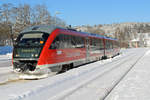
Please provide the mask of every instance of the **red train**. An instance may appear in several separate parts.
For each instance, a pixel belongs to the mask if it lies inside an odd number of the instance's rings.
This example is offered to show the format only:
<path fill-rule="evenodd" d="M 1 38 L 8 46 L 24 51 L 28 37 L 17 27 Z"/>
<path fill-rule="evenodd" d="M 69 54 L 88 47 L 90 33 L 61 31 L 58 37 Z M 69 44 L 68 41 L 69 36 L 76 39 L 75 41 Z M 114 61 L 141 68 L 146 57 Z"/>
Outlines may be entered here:
<path fill-rule="evenodd" d="M 49 68 L 53 71 L 57 72 L 61 71 L 65 71 L 76 66 L 87 63 L 99 60 L 103 58 L 109 57 L 113 57 L 119 53 L 120 47 L 118 41 L 115 39 L 96 34 L 90 33 L 80 32 L 70 29 L 66 29 L 53 26 L 41 25 L 43 26 L 35 26 L 27 28 L 21 32 L 16 41 L 14 46 L 13 53 L 13 69 L 20 72 L 24 72 L 31 71 L 33 72 L 38 69 Z"/>

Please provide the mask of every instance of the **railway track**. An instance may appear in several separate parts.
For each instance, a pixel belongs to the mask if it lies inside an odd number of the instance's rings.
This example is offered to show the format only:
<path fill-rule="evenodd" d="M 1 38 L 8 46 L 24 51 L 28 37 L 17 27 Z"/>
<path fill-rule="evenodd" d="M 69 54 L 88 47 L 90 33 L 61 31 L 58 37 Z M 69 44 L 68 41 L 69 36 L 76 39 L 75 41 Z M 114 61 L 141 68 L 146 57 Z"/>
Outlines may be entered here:
<path fill-rule="evenodd" d="M 105 99 L 111 92 L 123 79 L 130 71 L 131 69 L 132 71 L 132 69 L 137 63 L 144 55 L 144 54 L 138 58 L 131 66 L 120 78 L 118 81 L 119 82 L 116 82 L 112 88 L 108 91 L 107 95 L 105 95 L 102 99 L 102 100 L 106 100 Z M 130 60 L 133 59 L 132 57 Z M 122 64 L 124 64 L 123 62 Z"/>
<path fill-rule="evenodd" d="M 61 96 L 54 96 L 56 97 L 49 99 L 52 100 L 69 100 L 68 97 L 72 95 L 72 94 L 76 92 L 82 88 L 86 86 L 92 82 L 98 79 L 99 79 L 107 74 L 111 73 L 112 71 L 116 70 L 121 67 L 123 67 L 121 66 L 125 64 L 130 60 L 135 59 L 134 62 L 130 62 L 131 64 L 131 66 L 130 66 L 126 69 L 122 75 L 122 76 L 119 77 L 115 83 L 115 84 L 112 85 L 111 88 L 110 88 L 105 91 L 107 93 L 104 95 L 100 95 L 100 100 L 104 100 L 115 87 L 127 74 L 134 66 L 143 56 L 145 52 L 142 54 L 137 56 L 137 54 L 132 54 L 126 55 L 126 59 L 117 59 L 112 62 L 107 63 L 102 66 L 105 66 L 106 68 L 107 65 L 112 64 L 112 65 L 115 64 L 117 65 L 114 65 L 114 66 L 104 71 L 100 74 L 93 78 L 82 84 L 76 88 L 71 90 L 67 93 L 64 95 L 61 94 Z M 97 70 L 99 70 L 97 69 L 99 68 L 95 69 L 92 71 Z M 137 59 L 134 58 L 136 57 Z"/>

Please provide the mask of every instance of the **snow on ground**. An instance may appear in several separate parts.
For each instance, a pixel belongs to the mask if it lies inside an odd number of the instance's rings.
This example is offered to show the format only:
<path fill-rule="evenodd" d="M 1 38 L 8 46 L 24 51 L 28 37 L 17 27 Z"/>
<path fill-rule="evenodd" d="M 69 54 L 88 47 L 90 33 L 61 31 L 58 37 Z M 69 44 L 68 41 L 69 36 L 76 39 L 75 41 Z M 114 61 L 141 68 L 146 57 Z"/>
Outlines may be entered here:
<path fill-rule="evenodd" d="M 141 96 L 140 100 L 150 100 L 148 87 L 149 79 L 149 68 L 145 66 L 142 65 L 144 64 L 149 65 L 148 59 L 150 59 L 149 49 L 139 48 L 141 49 L 134 49 L 122 50 L 122 54 L 116 57 L 115 58 L 97 62 L 82 66 L 78 68 L 75 68 L 64 73 L 60 74 L 50 77 L 44 79 L 28 81 L 19 80 L 17 81 L 5 84 L 0 84 L 0 96 L 2 100 L 101 100 L 105 99 L 110 100 L 133 100 L 132 98 L 120 98 L 126 96 L 130 97 L 130 93 L 127 92 L 134 92 L 140 89 L 143 91 L 135 93 L 142 93 L 138 96 Z M 0 80 L 3 76 L 3 73 L 1 76 L 1 73 L 10 72 L 11 72 L 12 69 L 8 66 L 6 67 L 0 67 L 1 69 L 0 74 Z M 144 89 L 142 90 L 142 85 L 139 85 L 138 82 L 143 82 L 143 80 L 146 84 L 142 83 L 144 85 Z M 147 98 L 141 97 L 146 96 L 141 94 L 146 92 Z M 141 71 L 141 70 L 144 66 L 145 70 Z M 141 80 L 142 77 L 147 77 L 142 79 Z M 1 58 L 3 56 L 0 56 L 0 60 Z M 3 61 L 0 61 L 0 65 L 1 63 Z M 126 88 L 131 87 L 131 89 Z M 138 66 L 142 66 L 143 67 L 138 67 Z M 139 99 L 134 99 L 134 100 L 138 100 Z M 142 74 L 145 73 L 145 75 Z M 146 54 L 144 53 L 147 52 Z"/>
<path fill-rule="evenodd" d="M 11 77 L 15 77 L 13 76 L 12 75 L 12 59 L 11 61 L 12 57 L 12 53 L 8 53 L 5 55 L 0 55 L 0 83 L 5 81 L 11 78 Z"/>
<path fill-rule="evenodd" d="M 12 74 L 12 47 L 10 46 L 0 46 L 0 84 L 3 82 L 8 81 L 8 80 L 13 78 L 13 80 L 16 75 L 14 74 Z"/>
<path fill-rule="evenodd" d="M 120 79 L 123 75 L 122 74 L 129 70 L 132 65 L 144 54 L 145 49 L 140 49 L 136 50 L 132 50 L 118 57 L 104 61 L 100 61 L 86 65 L 76 68 L 65 73 L 44 79 L 34 81 L 26 82 L 22 84 L 18 84 L 18 83 L 11 84 L 0 86 L 0 90 L 4 91 L 0 91 L 0 95 L 3 100 L 10 100 L 8 99 L 15 100 L 19 100 L 23 99 L 28 100 L 60 100 L 64 99 L 69 100 L 75 100 L 79 99 L 86 100 L 99 100 L 99 98 L 104 97 L 111 89 Z M 90 87 L 95 87 L 93 88 L 88 88 Z M 98 95 L 93 95 L 96 93 Z M 141 53 L 138 52 L 140 51 Z"/>
<path fill-rule="evenodd" d="M 106 99 L 107 100 L 150 100 L 150 49 L 136 64 L 130 72 L 125 77 L 116 87 L 110 94 Z"/>
<path fill-rule="evenodd" d="M 11 60 L 12 58 L 12 53 L 8 53 L 5 55 L 0 55 L 0 61 L 2 61 Z"/>
<path fill-rule="evenodd" d="M 129 53 L 128 55 L 124 56 L 119 58 L 119 63 L 115 61 L 112 62 L 111 65 L 112 66 L 114 66 L 110 71 L 103 75 L 102 75 L 89 83 L 85 85 L 74 93 L 69 96 L 65 97 L 65 99 L 63 100 L 81 100 L 79 99 L 84 100 L 104 100 L 112 89 L 119 83 L 124 76 L 125 75 L 126 75 L 128 71 L 132 68 L 132 64 L 133 65 L 136 63 L 137 59 L 138 59 L 145 53 L 143 52 L 140 53 L 135 56 L 135 55 L 130 56 L 132 55 L 129 55 L 133 53 Z M 106 65 L 104 66 L 109 68 L 110 64 Z M 124 57 L 125 57 L 127 58 L 125 59 Z"/>

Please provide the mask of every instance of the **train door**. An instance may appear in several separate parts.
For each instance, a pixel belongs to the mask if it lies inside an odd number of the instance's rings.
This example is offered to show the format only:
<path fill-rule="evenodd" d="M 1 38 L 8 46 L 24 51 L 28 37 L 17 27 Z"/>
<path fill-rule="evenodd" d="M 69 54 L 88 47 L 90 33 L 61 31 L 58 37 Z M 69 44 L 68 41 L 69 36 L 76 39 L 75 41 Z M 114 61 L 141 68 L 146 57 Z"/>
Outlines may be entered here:
<path fill-rule="evenodd" d="M 90 59 L 90 46 L 89 42 L 90 44 L 89 38 L 86 38 L 86 44 L 85 42 L 86 46 L 86 61 L 87 63 Z"/>

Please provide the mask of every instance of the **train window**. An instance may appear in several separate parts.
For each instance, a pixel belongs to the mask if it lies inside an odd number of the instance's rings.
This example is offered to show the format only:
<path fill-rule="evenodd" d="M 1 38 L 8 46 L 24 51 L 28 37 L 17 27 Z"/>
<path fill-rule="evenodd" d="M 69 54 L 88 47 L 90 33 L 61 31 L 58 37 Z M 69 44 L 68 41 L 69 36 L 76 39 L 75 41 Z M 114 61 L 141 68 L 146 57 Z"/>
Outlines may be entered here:
<path fill-rule="evenodd" d="M 117 48 L 117 42 L 115 40 L 114 43 L 113 47 L 116 48 Z"/>
<path fill-rule="evenodd" d="M 60 35 L 56 36 L 55 40 L 53 41 L 50 47 L 50 49 L 58 49 L 73 48 L 84 48 L 84 38 L 82 37 L 69 35 L 63 34 L 58 34 Z"/>
<path fill-rule="evenodd" d="M 25 33 L 23 34 L 22 34 L 18 37 L 17 41 L 16 41 L 18 45 L 33 45 L 31 46 L 38 45 L 44 45 L 44 44 L 47 39 L 49 35 L 50 34 L 44 33 Z"/>
<path fill-rule="evenodd" d="M 60 42 L 59 44 L 60 41 L 60 36 L 57 36 L 54 40 L 50 47 L 50 49 L 58 49 L 59 47 Z"/>
<path fill-rule="evenodd" d="M 113 49 L 113 42 L 112 41 L 108 41 L 110 42 L 110 49 Z"/>
<path fill-rule="evenodd" d="M 113 42 L 109 40 L 106 40 L 106 49 L 113 49 Z"/>
<path fill-rule="evenodd" d="M 91 43 L 90 48 L 91 46 L 91 51 L 99 53 L 97 52 L 101 52 L 99 51 L 104 49 L 103 42 L 103 40 L 99 39 L 92 38 L 91 41 Z"/>
<path fill-rule="evenodd" d="M 96 39 L 91 39 L 90 45 L 91 51 L 95 51 L 96 44 L 94 40 Z"/>
<path fill-rule="evenodd" d="M 120 45 L 116 40 L 115 45 L 116 43 L 116 48 L 120 47 Z"/>
<path fill-rule="evenodd" d="M 99 40 L 100 46 L 100 50 L 103 50 L 104 48 L 103 40 L 101 39 Z"/>
<path fill-rule="evenodd" d="M 112 43 L 108 40 L 106 40 L 106 49 L 110 49 L 111 48 L 111 44 L 109 43 Z"/>
<path fill-rule="evenodd" d="M 71 41 L 75 41 L 75 46 L 74 44 L 75 48 L 84 48 L 84 38 L 83 37 L 73 36 L 73 39 L 75 39 Z"/>

